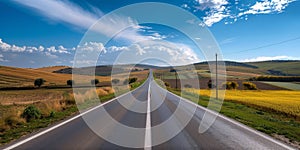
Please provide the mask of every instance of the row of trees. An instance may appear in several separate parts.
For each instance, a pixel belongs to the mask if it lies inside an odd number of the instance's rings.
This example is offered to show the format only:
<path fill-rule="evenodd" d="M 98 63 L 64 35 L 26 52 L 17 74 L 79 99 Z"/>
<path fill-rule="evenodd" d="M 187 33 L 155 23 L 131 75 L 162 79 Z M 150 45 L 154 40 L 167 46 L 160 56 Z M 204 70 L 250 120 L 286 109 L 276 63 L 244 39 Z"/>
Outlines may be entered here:
<path fill-rule="evenodd" d="M 34 86 L 40 87 L 47 81 L 42 78 L 37 78 L 39 79 L 35 79 L 34 84 Z M 124 85 L 133 83 L 137 81 L 138 79 L 134 77 L 134 78 L 125 79 L 123 83 Z M 97 79 L 94 79 L 89 82 L 93 85 L 96 85 L 100 83 L 101 82 Z M 73 80 L 67 80 L 67 85 L 72 86 L 74 86 L 75 85 L 75 81 Z M 113 84 L 117 84 L 121 81 L 118 79 L 113 79 L 112 82 Z"/>
<path fill-rule="evenodd" d="M 233 81 L 228 81 L 222 84 L 222 86 L 223 89 L 231 90 L 236 89 L 240 86 L 239 85 L 237 82 Z M 244 89 L 247 90 L 257 90 L 257 86 L 253 83 L 249 82 L 243 82 L 242 84 Z M 209 89 L 214 88 L 215 88 L 215 85 L 213 85 L 211 80 L 209 80 L 207 84 Z"/>
<path fill-rule="evenodd" d="M 257 76 L 259 77 L 255 77 L 248 79 L 251 81 L 273 81 L 277 82 L 275 81 L 280 82 L 300 82 L 300 76 Z"/>

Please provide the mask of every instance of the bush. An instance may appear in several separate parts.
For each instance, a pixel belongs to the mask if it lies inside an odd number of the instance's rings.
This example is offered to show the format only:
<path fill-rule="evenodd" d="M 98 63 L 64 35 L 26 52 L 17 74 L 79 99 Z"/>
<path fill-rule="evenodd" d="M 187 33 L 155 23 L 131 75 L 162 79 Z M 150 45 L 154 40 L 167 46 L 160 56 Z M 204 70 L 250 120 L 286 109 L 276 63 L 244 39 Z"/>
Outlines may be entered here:
<path fill-rule="evenodd" d="M 208 88 L 211 89 L 215 87 L 216 86 L 212 84 L 212 80 L 209 80 L 207 84 Z"/>
<path fill-rule="evenodd" d="M 26 121 L 31 121 L 33 119 L 39 119 L 41 117 L 41 113 L 39 109 L 32 105 L 31 105 L 27 107 L 26 107 L 21 116 L 22 117 L 26 119 Z"/>
<path fill-rule="evenodd" d="M 111 82 L 114 84 L 117 84 L 121 81 L 118 79 L 113 79 Z"/>
<path fill-rule="evenodd" d="M 250 82 L 243 82 L 243 86 L 245 90 L 257 90 L 257 88 L 255 84 Z"/>
<path fill-rule="evenodd" d="M 125 79 L 123 83 L 124 85 L 133 83 L 137 81 L 137 78 L 128 78 L 130 79 Z"/>
<path fill-rule="evenodd" d="M 170 84 L 167 82 L 164 83 L 166 87 L 170 87 Z"/>
<path fill-rule="evenodd" d="M 239 86 L 237 82 L 233 81 L 229 81 L 225 83 L 222 84 L 224 85 L 222 85 L 224 89 L 230 90 L 233 89 L 237 89 Z"/>
<path fill-rule="evenodd" d="M 75 85 L 75 84 L 74 80 L 67 80 L 67 85 L 71 86 Z"/>
<path fill-rule="evenodd" d="M 95 79 L 91 80 L 91 82 L 92 85 L 96 85 L 100 82 L 99 81 L 98 79 Z"/>
<path fill-rule="evenodd" d="M 185 84 L 184 87 L 187 88 L 192 88 L 192 85 L 189 84 Z"/>
<path fill-rule="evenodd" d="M 44 82 L 46 82 L 44 79 L 40 78 L 37 79 L 36 78 L 34 82 L 34 86 L 42 87 L 40 86 L 44 84 Z"/>

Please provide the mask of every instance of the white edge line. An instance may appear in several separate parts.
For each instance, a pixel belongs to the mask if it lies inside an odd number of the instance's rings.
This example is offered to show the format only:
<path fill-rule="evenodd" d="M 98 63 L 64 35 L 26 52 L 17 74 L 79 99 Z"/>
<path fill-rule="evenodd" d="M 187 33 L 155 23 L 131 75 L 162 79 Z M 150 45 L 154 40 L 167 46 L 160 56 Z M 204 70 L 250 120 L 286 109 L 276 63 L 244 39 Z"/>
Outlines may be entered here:
<path fill-rule="evenodd" d="M 197 107 L 204 110 L 225 120 L 242 128 L 251 132 L 255 133 L 257 135 L 261 136 L 261 137 L 266 139 L 269 140 L 269 141 L 277 144 L 284 148 L 293 150 L 296 148 L 293 148 L 267 135 L 249 127 L 232 119 L 231 119 L 216 112 L 204 107 L 184 98 L 177 95 L 159 86 L 158 87 L 179 98 L 184 100 L 189 103 L 196 106 Z"/>
<path fill-rule="evenodd" d="M 69 119 L 54 126 L 38 133 L 28 138 L 18 142 L 3 149 L 4 150 L 10 150 L 15 148 L 36 138 L 53 130 L 70 122 L 88 113 L 105 105 L 120 98 L 121 97 L 127 94 L 135 91 L 140 88 L 146 83 L 148 79 L 144 82 L 144 83 L 137 88 L 133 90 L 123 94 L 106 102 L 103 103 L 90 109 L 79 114 Z"/>
<path fill-rule="evenodd" d="M 151 150 L 152 148 L 151 149 L 152 143 L 151 128 L 151 114 L 150 99 L 150 95 L 151 81 L 149 80 L 148 94 L 147 105 L 147 114 L 146 121 L 145 136 L 144 149 L 147 150 Z"/>

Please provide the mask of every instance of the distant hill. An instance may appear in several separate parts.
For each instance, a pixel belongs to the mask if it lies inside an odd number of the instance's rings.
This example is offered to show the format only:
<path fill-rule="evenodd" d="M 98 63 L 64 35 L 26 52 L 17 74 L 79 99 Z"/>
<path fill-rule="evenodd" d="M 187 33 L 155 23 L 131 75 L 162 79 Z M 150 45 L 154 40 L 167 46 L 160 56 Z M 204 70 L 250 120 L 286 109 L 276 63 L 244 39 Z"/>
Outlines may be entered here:
<path fill-rule="evenodd" d="M 276 60 L 272 61 L 254 62 L 246 63 L 255 66 L 256 66 L 260 69 L 265 71 L 267 74 L 283 76 L 300 76 L 300 61 L 290 60 Z"/>

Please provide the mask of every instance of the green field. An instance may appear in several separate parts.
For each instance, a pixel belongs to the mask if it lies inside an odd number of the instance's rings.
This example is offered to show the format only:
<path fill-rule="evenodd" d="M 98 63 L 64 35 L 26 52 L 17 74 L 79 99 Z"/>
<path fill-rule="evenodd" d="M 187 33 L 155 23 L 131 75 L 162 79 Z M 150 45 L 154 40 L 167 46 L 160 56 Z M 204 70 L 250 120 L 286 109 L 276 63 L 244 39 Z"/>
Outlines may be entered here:
<path fill-rule="evenodd" d="M 262 82 L 265 83 L 270 84 L 271 85 L 280 87 L 291 90 L 300 90 L 300 84 L 299 83 L 297 84 L 298 83 L 284 82 Z"/>

